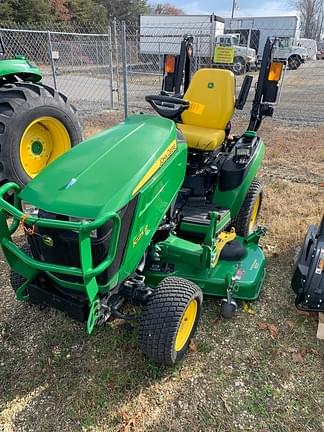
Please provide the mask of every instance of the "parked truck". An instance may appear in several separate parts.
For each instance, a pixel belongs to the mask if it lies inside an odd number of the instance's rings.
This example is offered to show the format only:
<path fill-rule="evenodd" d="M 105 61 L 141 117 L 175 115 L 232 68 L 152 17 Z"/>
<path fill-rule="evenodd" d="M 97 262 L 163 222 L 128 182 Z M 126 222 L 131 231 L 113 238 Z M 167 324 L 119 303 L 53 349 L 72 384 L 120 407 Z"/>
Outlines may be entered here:
<path fill-rule="evenodd" d="M 230 67 L 236 74 L 240 74 L 247 70 L 252 69 L 256 63 L 256 53 L 254 49 L 247 47 L 243 48 L 240 43 L 240 34 L 233 34 L 224 36 L 224 19 L 214 14 L 210 15 L 182 15 L 178 16 L 146 15 L 140 17 L 140 55 L 142 59 L 148 61 L 152 60 L 152 56 L 158 56 L 162 57 L 167 54 L 177 54 L 180 49 L 180 45 L 183 37 L 186 33 L 194 36 L 194 43 L 193 47 L 195 59 L 198 59 L 198 66 L 205 65 L 217 64 L 222 67 Z M 218 62 L 218 57 L 215 53 L 215 47 L 219 46 L 227 48 L 233 48 L 230 64 L 222 62 Z"/>
<path fill-rule="evenodd" d="M 300 33 L 300 19 L 296 16 L 278 16 L 274 17 L 253 17 L 225 18 L 225 22 L 224 33 L 240 33 L 241 44 L 256 49 L 258 60 L 260 62 L 265 44 L 268 37 L 274 37 L 278 39 L 278 47 L 275 53 L 276 58 L 282 61 L 287 61 L 290 69 L 297 69 L 307 59 L 307 50 L 299 45 L 298 41 Z"/>

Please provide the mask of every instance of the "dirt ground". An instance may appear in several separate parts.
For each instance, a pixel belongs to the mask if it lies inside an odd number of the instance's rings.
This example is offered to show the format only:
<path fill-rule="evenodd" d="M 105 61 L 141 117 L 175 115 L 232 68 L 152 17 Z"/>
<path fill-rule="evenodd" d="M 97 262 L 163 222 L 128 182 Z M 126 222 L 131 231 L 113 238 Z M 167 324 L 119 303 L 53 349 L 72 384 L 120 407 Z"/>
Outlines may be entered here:
<path fill-rule="evenodd" d="M 298 314 L 294 306 L 294 296 L 290 286 L 294 256 L 308 225 L 319 221 L 324 209 L 324 188 L 320 189 L 319 184 L 323 179 L 324 154 L 323 145 L 324 126 L 300 127 L 276 121 L 266 120 L 260 132 L 267 146 L 267 153 L 260 176 L 264 185 L 264 201 L 260 222 L 268 227 L 268 233 L 262 243 L 267 256 L 267 275 L 261 298 L 249 306 L 241 307 L 235 318 L 229 322 L 220 318 L 218 299 L 205 298 L 202 320 L 190 352 L 180 364 L 173 368 L 160 367 L 144 358 L 137 345 L 137 328 L 118 321 L 97 329 L 91 337 L 87 336 L 83 325 L 72 321 L 59 312 L 51 310 L 41 310 L 16 301 L 9 283 L 7 266 L 1 257 L 0 266 L 1 287 L 0 318 L 0 432 L 105 431 L 124 432 L 211 431 L 227 432 L 242 431 L 271 432 L 318 432 L 324 430 L 324 403 L 323 378 L 324 342 L 315 339 L 317 319 Z M 85 132 L 87 137 L 119 120 L 119 115 L 114 113 L 86 122 Z M 245 123 L 239 119 L 235 125 L 234 133 L 243 132 Z"/>

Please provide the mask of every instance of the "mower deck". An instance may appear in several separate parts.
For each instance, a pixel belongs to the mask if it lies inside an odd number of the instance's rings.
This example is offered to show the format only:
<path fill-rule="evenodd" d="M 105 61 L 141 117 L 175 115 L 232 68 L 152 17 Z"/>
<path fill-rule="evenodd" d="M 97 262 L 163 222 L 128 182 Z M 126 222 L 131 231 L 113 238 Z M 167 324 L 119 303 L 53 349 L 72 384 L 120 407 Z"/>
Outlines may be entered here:
<path fill-rule="evenodd" d="M 204 294 L 219 297 L 226 297 L 228 288 L 232 277 L 236 276 L 238 278 L 232 292 L 232 297 L 236 299 L 252 301 L 258 299 L 265 276 L 265 256 L 260 246 L 252 241 L 249 242 L 238 236 L 232 246 L 228 245 L 224 248 L 220 259 L 215 267 L 210 269 L 199 266 L 199 257 L 202 253 L 202 247 L 197 243 L 194 247 L 192 242 L 171 235 L 166 241 L 160 243 L 161 253 L 161 260 L 157 262 L 151 260 L 145 272 L 146 280 L 148 285 L 156 286 L 163 278 L 170 276 L 176 276 L 190 280 L 200 286 Z M 198 265 L 194 265 L 193 259 L 186 259 L 189 250 L 191 257 L 196 256 Z M 234 259 L 240 255 L 240 250 L 243 250 L 243 254 L 240 258 Z M 164 253 L 167 255 L 163 258 Z"/>

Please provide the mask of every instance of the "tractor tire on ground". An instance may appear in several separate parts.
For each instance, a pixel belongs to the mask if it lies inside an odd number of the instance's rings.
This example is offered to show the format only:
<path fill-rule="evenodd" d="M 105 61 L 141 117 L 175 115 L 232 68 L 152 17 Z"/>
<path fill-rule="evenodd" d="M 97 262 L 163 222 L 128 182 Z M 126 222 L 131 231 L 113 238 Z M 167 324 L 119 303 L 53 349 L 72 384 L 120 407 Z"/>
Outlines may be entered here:
<path fill-rule="evenodd" d="M 288 60 L 288 65 L 289 69 L 293 70 L 297 70 L 301 64 L 302 63 L 300 58 L 299 57 L 294 55 L 295 56 L 291 56 Z"/>
<path fill-rule="evenodd" d="M 248 236 L 255 228 L 256 223 L 258 215 L 260 211 L 262 202 L 262 185 L 259 181 L 255 179 L 251 184 L 245 199 L 239 212 L 233 222 L 233 225 L 235 229 L 237 234 L 244 237 Z"/>
<path fill-rule="evenodd" d="M 82 138 L 81 127 L 74 108 L 70 105 L 66 97 L 52 88 L 39 84 L 18 82 L 13 84 L 8 84 L 0 88 L 0 184 L 6 181 L 14 181 L 23 186 L 32 178 L 36 176 L 41 170 L 62 154 L 80 142 Z"/>
<path fill-rule="evenodd" d="M 26 282 L 26 279 L 24 277 L 17 273 L 11 270 L 10 273 L 10 283 L 15 293 L 19 287 L 24 283 Z M 31 251 L 29 245 L 25 243 L 21 248 L 21 250 L 30 256 L 32 256 Z"/>
<path fill-rule="evenodd" d="M 233 63 L 232 70 L 235 75 L 241 75 L 245 73 L 247 69 L 246 63 L 243 57 L 234 57 Z"/>
<path fill-rule="evenodd" d="M 187 351 L 190 341 L 196 330 L 200 318 L 203 298 L 202 291 L 197 285 L 190 281 L 176 277 L 167 277 L 161 281 L 144 307 L 139 330 L 139 340 L 141 348 L 145 355 L 154 361 L 166 365 L 173 365 L 181 359 Z"/>

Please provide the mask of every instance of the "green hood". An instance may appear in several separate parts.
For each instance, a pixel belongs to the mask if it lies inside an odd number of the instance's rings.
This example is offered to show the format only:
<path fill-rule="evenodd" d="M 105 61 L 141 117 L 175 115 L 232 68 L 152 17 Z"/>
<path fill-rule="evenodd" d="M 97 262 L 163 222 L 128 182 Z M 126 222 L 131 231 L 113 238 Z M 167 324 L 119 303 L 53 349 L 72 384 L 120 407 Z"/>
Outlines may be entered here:
<path fill-rule="evenodd" d="M 108 211 L 117 211 L 129 202 L 134 194 L 134 190 L 153 165 L 176 138 L 176 127 L 173 121 L 156 116 L 142 115 L 136 115 L 129 118 L 116 126 L 101 133 L 81 143 L 52 163 L 34 179 L 30 181 L 20 194 L 21 199 L 46 211 L 60 214 L 93 219 Z"/>

